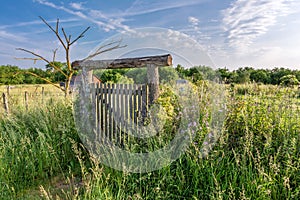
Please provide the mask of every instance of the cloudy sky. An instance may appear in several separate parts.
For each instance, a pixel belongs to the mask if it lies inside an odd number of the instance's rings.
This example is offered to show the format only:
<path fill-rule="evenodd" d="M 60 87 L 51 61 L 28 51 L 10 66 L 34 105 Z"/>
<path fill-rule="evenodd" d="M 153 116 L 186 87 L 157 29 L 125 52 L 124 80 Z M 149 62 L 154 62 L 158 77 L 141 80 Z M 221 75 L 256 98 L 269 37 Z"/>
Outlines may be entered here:
<path fill-rule="evenodd" d="M 73 47 L 71 53 L 73 60 L 85 58 L 88 53 L 102 42 L 118 34 L 133 33 L 137 30 L 152 30 L 148 27 L 161 29 L 165 35 L 165 41 L 169 41 L 178 47 L 186 46 L 186 36 L 199 45 L 204 52 L 195 51 L 191 46 L 184 51 L 195 58 L 192 63 L 196 65 L 208 64 L 200 53 L 210 58 L 213 67 L 234 69 L 247 66 L 259 68 L 287 67 L 300 70 L 300 0 L 294 0 L 156 0 L 88 0 L 84 1 L 38 0 L 4 0 L 0 8 L 0 65 L 12 64 L 22 67 L 44 67 L 45 63 L 40 61 L 35 64 L 31 61 L 14 59 L 18 57 L 28 57 L 29 55 L 16 50 L 19 46 L 36 52 L 50 59 L 52 55 L 52 51 L 60 45 L 53 34 L 38 17 L 42 15 L 53 27 L 58 17 L 66 32 L 74 37 L 87 27 L 92 27 Z M 152 46 L 161 48 L 163 41 L 151 39 Z M 57 59 L 64 61 L 62 48 L 60 48 Z M 174 47 L 165 46 L 164 51 L 175 52 Z M 175 35 L 180 36 L 178 40 L 168 40 Z M 134 40 L 125 45 L 134 46 Z M 179 50 L 176 54 L 182 54 Z"/>

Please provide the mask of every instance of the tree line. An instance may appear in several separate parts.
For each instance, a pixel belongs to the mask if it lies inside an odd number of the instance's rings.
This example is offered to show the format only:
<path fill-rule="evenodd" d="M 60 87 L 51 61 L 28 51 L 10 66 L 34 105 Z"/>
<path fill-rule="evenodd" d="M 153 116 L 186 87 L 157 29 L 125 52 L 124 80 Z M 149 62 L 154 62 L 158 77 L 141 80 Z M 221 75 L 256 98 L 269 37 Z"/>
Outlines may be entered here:
<path fill-rule="evenodd" d="M 240 84 L 254 82 L 259 83 L 276 85 L 280 85 L 280 84 L 289 86 L 290 85 L 298 85 L 300 81 L 300 70 L 293 70 L 285 68 L 263 69 L 255 69 L 251 67 L 242 67 L 235 70 L 230 70 L 226 68 L 219 68 L 215 70 L 209 67 L 205 66 L 197 66 L 187 69 L 181 66 L 182 65 L 177 65 L 176 70 L 180 75 L 181 77 L 190 79 L 191 81 L 196 82 L 200 80 L 213 80 L 217 78 L 222 82 L 227 84 L 234 83 Z"/>
<path fill-rule="evenodd" d="M 277 85 L 281 84 L 286 85 L 298 85 L 300 81 L 300 70 L 293 70 L 285 68 L 263 69 L 255 69 L 251 67 L 245 67 L 234 70 L 230 70 L 226 68 L 213 69 L 207 66 L 197 66 L 190 68 L 185 68 L 178 64 L 175 68 L 165 67 L 159 69 L 161 80 L 166 82 L 179 79 L 178 78 L 190 79 L 190 81 L 195 82 L 202 80 L 214 80 L 217 78 L 224 83 L 228 84 L 233 83 L 239 83 L 239 84 L 252 82 Z M 0 84 L 4 85 L 23 84 L 44 84 L 48 82 L 44 80 L 45 79 L 54 83 L 64 82 L 65 78 L 60 71 L 55 70 L 51 65 L 47 64 L 45 69 L 35 68 L 22 69 L 17 66 L 5 65 L 0 66 Z M 146 79 L 146 69 L 142 68 L 140 69 L 127 69 L 105 70 L 97 70 L 93 73 L 103 82 L 110 82 L 117 83 L 115 82 L 138 83 L 144 83 Z M 58 67 L 67 74 L 67 66 L 65 63 L 55 62 L 54 65 Z M 39 76 L 31 75 L 35 74 Z"/>
<path fill-rule="evenodd" d="M 56 83 L 58 83 L 62 81 L 65 81 L 65 77 L 59 72 L 53 69 L 50 65 L 46 65 L 46 69 L 34 68 L 22 69 L 17 66 L 7 65 L 4 65 L 0 66 L 0 85 L 4 85 L 25 84 L 46 84 L 47 82 L 46 80 Z M 65 63 L 55 62 L 56 65 L 60 67 L 63 71 L 67 72 L 66 67 L 68 67 L 64 64 Z"/>

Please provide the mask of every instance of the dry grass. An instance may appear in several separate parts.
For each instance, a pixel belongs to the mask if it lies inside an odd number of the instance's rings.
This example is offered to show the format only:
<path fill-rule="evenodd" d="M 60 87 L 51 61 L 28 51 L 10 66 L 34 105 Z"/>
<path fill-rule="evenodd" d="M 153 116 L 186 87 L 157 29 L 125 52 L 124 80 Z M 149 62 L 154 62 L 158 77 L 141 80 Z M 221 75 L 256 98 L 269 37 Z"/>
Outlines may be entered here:
<path fill-rule="evenodd" d="M 28 109 L 43 105 L 51 101 L 55 100 L 55 101 L 64 99 L 64 93 L 60 90 L 49 84 L 41 84 L 27 85 L 24 84 L 20 85 L 10 85 L 8 90 L 8 86 L 4 85 L 0 86 L 1 102 L 0 113 L 4 113 L 5 112 L 3 104 L 3 99 L 2 94 L 5 93 L 8 98 L 9 110 L 12 111 L 23 109 L 25 108 L 26 110 L 26 105 L 28 105 Z M 27 104 L 26 102 L 25 93 L 27 93 Z"/>

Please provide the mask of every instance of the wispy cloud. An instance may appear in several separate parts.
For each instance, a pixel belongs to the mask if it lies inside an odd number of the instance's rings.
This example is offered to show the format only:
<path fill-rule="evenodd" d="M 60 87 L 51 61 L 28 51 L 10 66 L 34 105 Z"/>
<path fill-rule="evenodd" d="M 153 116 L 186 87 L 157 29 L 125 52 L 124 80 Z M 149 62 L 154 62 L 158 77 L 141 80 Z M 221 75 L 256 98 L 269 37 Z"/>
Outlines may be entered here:
<path fill-rule="evenodd" d="M 130 31 L 130 27 L 125 25 L 121 23 L 123 20 L 119 18 L 116 18 L 112 19 L 108 17 L 103 14 L 99 15 L 99 12 L 97 16 L 95 15 L 97 14 L 95 10 L 88 9 L 83 7 L 82 3 L 76 4 L 71 4 L 70 8 L 68 8 L 62 5 L 58 5 L 46 0 L 33 0 L 38 3 L 58 10 L 62 10 L 70 14 L 85 20 L 93 23 L 104 29 L 106 31 L 114 30 L 119 29 L 123 30 Z"/>
<path fill-rule="evenodd" d="M 157 2 L 149 1 L 137 0 L 132 4 L 133 5 L 124 12 L 120 13 L 121 16 L 131 16 L 138 15 L 147 14 L 155 12 L 178 8 L 200 4 L 209 1 L 207 0 L 184 0 L 186 1 L 178 0 L 173 0 L 155 1 Z"/>
<path fill-rule="evenodd" d="M 32 20 L 34 21 L 22 22 L 13 24 L 5 25 L 0 26 L 0 30 L 3 29 L 3 30 L 6 29 L 11 28 L 24 27 L 33 25 L 37 25 L 44 24 L 41 20 Z M 70 19 L 64 19 L 60 20 L 60 22 L 65 23 L 69 22 L 73 22 L 78 21 L 78 19 L 72 18 Z M 49 24 L 50 23 L 54 23 L 56 22 L 56 18 L 55 20 L 47 20 Z"/>
<path fill-rule="evenodd" d="M 216 31 L 218 27 L 216 26 L 209 27 L 206 25 L 207 26 L 203 26 L 198 18 L 194 16 L 189 16 L 187 20 L 188 21 L 188 25 L 186 28 L 179 30 L 181 31 L 188 34 L 189 35 L 199 42 L 199 43 L 204 46 L 202 47 L 207 46 L 207 41 L 211 39 L 212 35 L 214 34 L 213 31 Z"/>
<path fill-rule="evenodd" d="M 254 39 L 268 32 L 269 28 L 276 24 L 279 17 L 288 15 L 293 12 L 291 8 L 295 0 L 237 0 L 231 4 L 229 8 L 223 11 L 223 27 L 225 31 L 225 35 L 228 43 L 230 47 L 239 48 L 246 47 L 252 43 Z"/>
<path fill-rule="evenodd" d="M 23 42 L 27 40 L 28 39 L 22 36 L 7 32 L 8 31 L 0 30 L 0 40 L 3 39 L 5 41 L 10 40 L 8 41 Z"/>
<path fill-rule="evenodd" d="M 85 2 L 82 2 L 76 3 L 73 2 L 69 4 L 73 9 L 80 10 L 84 10 L 83 4 L 85 4 Z"/>

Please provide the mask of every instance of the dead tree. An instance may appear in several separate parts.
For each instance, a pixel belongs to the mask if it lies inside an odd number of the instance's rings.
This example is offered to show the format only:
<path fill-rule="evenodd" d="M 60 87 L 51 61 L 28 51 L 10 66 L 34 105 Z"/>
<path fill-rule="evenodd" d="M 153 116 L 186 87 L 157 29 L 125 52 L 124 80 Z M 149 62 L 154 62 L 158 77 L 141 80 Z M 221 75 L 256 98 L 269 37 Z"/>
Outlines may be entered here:
<path fill-rule="evenodd" d="M 61 29 L 61 33 L 59 30 L 60 28 L 59 19 L 57 19 L 56 26 L 52 27 L 44 18 L 40 17 L 40 18 L 49 28 L 53 32 L 63 48 L 65 53 L 65 59 L 67 68 L 67 72 L 65 72 L 59 67 L 55 65 L 55 62 L 57 49 L 53 51 L 53 56 L 52 60 L 48 59 L 42 55 L 38 54 L 33 51 L 22 48 L 17 48 L 17 50 L 23 51 L 32 55 L 32 58 L 16 58 L 19 59 L 33 60 L 35 63 L 38 59 L 44 61 L 51 66 L 55 70 L 60 73 L 65 77 L 65 87 L 63 88 L 52 82 L 32 72 L 28 72 L 30 75 L 35 76 L 60 89 L 64 92 L 66 97 L 68 97 L 70 93 L 70 86 L 71 80 L 73 76 L 76 71 L 72 65 L 70 58 L 70 50 L 71 46 L 81 38 L 85 36 L 83 35 L 91 28 L 88 27 L 83 31 L 73 40 L 71 35 L 67 35 L 63 27 Z M 90 55 L 83 60 L 86 60 L 105 52 L 110 51 L 114 49 L 121 48 L 121 41 L 115 41 L 102 46 L 98 48 L 96 52 Z"/>

